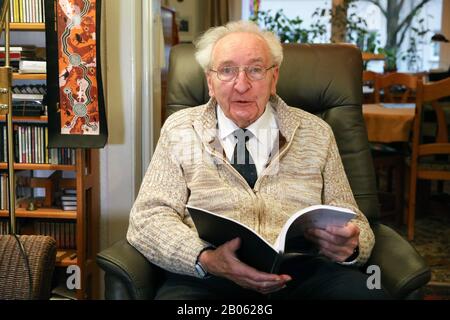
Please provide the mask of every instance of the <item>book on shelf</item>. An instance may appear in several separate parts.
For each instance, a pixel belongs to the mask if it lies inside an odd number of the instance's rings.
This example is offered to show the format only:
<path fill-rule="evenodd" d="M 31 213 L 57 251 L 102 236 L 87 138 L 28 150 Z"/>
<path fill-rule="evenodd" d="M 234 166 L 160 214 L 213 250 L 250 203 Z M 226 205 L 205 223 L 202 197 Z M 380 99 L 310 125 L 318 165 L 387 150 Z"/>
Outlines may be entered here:
<path fill-rule="evenodd" d="M 64 189 L 62 194 L 60 197 L 61 202 L 61 206 L 63 210 L 68 210 L 73 211 L 77 210 L 77 199 L 76 190 L 74 189 Z"/>
<path fill-rule="evenodd" d="M 290 259 L 302 256 L 319 254 L 314 244 L 304 238 L 304 231 L 308 228 L 315 228 L 324 229 L 328 226 L 344 226 L 347 222 L 356 217 L 356 213 L 346 208 L 324 205 L 314 205 L 301 210 L 295 213 L 286 221 L 279 234 L 277 239 L 273 245 L 247 226 L 236 220 L 202 209 L 187 205 L 187 208 L 193 220 L 200 238 L 217 247 L 237 237 L 241 238 L 241 245 L 237 252 L 238 258 L 245 263 L 259 270 L 270 273 L 277 273 L 281 264 Z"/>
<path fill-rule="evenodd" d="M 45 61 L 25 60 L 20 60 L 19 63 L 19 73 L 24 73 L 22 74 L 31 73 L 46 73 L 47 66 L 47 62 Z"/>
<path fill-rule="evenodd" d="M 35 93 L 28 93 L 26 94 L 22 93 L 14 93 L 12 94 L 12 98 L 13 100 L 30 101 L 41 101 L 44 99 L 44 95 L 43 94 Z"/>
<path fill-rule="evenodd" d="M 42 100 L 21 100 L 15 99 L 13 98 L 12 102 L 12 106 L 13 116 L 34 116 L 36 117 L 46 115 L 46 107 Z"/>
<path fill-rule="evenodd" d="M 77 205 L 77 201 L 75 200 L 63 200 L 60 202 L 64 205 L 71 205 L 75 206 Z"/>
<path fill-rule="evenodd" d="M 11 89 L 13 94 L 40 94 L 45 95 L 47 92 L 46 85 L 40 84 L 42 85 L 31 85 L 27 84 L 29 85 L 13 85 Z"/>
<path fill-rule="evenodd" d="M 61 196 L 61 201 L 72 201 L 76 202 L 77 198 L 77 196 L 75 195 L 69 194 L 71 195 L 67 194 L 65 194 Z"/>
<path fill-rule="evenodd" d="M 75 205 L 76 206 L 70 205 L 62 205 L 62 209 L 65 211 L 75 211 L 77 210 L 77 206 Z"/>
<path fill-rule="evenodd" d="M 10 46 L 10 52 L 18 52 L 35 51 L 37 47 L 35 45 L 31 45 L 29 44 L 27 45 L 22 45 Z M 5 46 L 0 46 L 0 52 L 5 52 Z"/>

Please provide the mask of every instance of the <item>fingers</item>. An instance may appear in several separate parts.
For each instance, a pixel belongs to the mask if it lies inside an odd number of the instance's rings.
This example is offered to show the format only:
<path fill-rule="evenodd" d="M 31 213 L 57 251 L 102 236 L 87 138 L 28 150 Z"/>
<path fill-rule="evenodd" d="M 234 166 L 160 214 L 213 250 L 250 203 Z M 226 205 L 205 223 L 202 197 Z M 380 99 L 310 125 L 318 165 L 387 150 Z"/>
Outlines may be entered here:
<path fill-rule="evenodd" d="M 262 272 L 244 263 L 237 258 L 236 253 L 240 246 L 241 242 L 240 238 L 235 238 L 218 247 L 218 248 L 211 253 L 212 257 L 208 264 L 208 270 L 213 274 L 227 278 L 231 280 L 244 288 L 254 290 L 264 294 L 271 293 L 282 289 L 291 278 L 289 275 L 280 275 Z"/>
<path fill-rule="evenodd" d="M 358 246 L 359 240 L 359 229 L 354 223 L 350 223 L 343 227 L 339 227 L 333 226 L 329 227 L 325 230 L 319 229 L 308 229 L 305 233 L 305 237 L 309 240 L 317 244 L 320 249 L 320 253 L 332 260 L 341 262 L 344 261 L 352 254 L 354 249 Z"/>
<path fill-rule="evenodd" d="M 359 235 L 360 230 L 359 230 L 358 226 L 353 223 L 349 222 L 346 226 L 342 227 L 336 226 L 330 226 L 326 228 L 326 231 L 337 236 L 339 236 L 345 238 L 350 238 L 356 236 L 354 235 Z"/>
<path fill-rule="evenodd" d="M 348 241 L 349 239 L 344 237 L 338 236 L 327 231 L 328 230 L 316 229 L 310 229 L 306 232 L 305 233 L 305 237 L 309 240 L 319 245 L 324 242 L 328 242 L 339 246 L 340 245 L 345 245 Z"/>
<path fill-rule="evenodd" d="M 285 287 L 286 283 L 293 279 L 288 275 L 283 275 L 271 274 L 259 271 L 241 262 L 239 262 L 240 265 L 238 270 L 236 274 L 232 275 L 231 279 L 243 287 L 257 291 L 263 294 L 268 294 L 279 290 Z"/>
<path fill-rule="evenodd" d="M 229 250 L 233 252 L 237 251 L 240 247 L 241 243 L 241 241 L 239 237 L 238 237 L 229 241 L 222 245 L 225 247 Z"/>
<path fill-rule="evenodd" d="M 284 282 L 280 284 L 272 285 L 269 283 L 263 283 L 258 291 L 263 294 L 268 294 L 273 293 L 280 290 L 285 288 L 287 286 L 286 283 L 292 280 L 291 276 L 287 275 L 280 275 L 280 278 L 285 281 Z"/>
<path fill-rule="evenodd" d="M 356 225 L 352 224 L 348 224 L 347 226 L 343 227 L 331 226 L 324 230 L 322 229 L 316 229 L 312 228 L 307 230 L 305 233 L 305 237 L 309 240 L 317 243 L 319 239 L 330 242 L 337 245 L 341 245 L 354 244 L 355 248 L 358 243 L 359 237 L 359 229 Z"/>
<path fill-rule="evenodd" d="M 247 282 L 252 286 L 256 286 L 256 287 L 262 283 L 266 283 L 268 285 L 266 286 L 275 285 L 280 283 L 284 283 L 291 280 L 291 277 L 287 275 L 282 275 L 272 274 L 260 271 L 240 261 L 236 265 L 235 276 L 243 279 Z"/>
<path fill-rule="evenodd" d="M 263 294 L 269 294 L 280 290 L 286 287 L 286 285 L 287 281 L 280 278 L 280 280 L 276 281 L 255 282 L 255 281 L 247 279 L 243 284 L 244 287 L 257 291 Z M 290 282 L 290 277 L 289 280 Z"/>

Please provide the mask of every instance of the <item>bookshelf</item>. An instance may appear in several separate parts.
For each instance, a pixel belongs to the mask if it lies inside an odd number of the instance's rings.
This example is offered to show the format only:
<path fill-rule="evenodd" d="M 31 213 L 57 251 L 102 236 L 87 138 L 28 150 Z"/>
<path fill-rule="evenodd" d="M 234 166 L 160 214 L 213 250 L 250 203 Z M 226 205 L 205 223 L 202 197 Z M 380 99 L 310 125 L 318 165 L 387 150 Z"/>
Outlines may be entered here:
<path fill-rule="evenodd" d="M 46 74 L 27 74 L 13 73 L 13 80 L 46 80 Z"/>
<path fill-rule="evenodd" d="M 67 267 L 74 265 L 79 267 L 81 278 L 81 289 L 77 289 L 70 292 L 76 299 L 96 299 L 100 297 L 99 290 L 99 271 L 94 259 L 99 249 L 99 155 L 98 150 L 84 149 L 75 149 L 75 160 L 73 164 L 38 163 L 15 163 L 14 168 L 16 172 L 30 171 L 33 176 L 37 171 L 60 172 L 71 172 L 74 177 L 74 187 L 76 191 L 76 210 L 66 211 L 54 204 L 50 207 L 39 207 L 32 211 L 22 207 L 16 207 L 16 212 L 18 232 L 24 234 L 46 233 L 55 237 L 58 243 L 62 243 L 64 237 L 68 236 L 74 239 L 73 248 L 58 247 L 54 279 L 58 286 L 65 286 L 65 280 L 72 274 L 66 274 Z M 11 38 L 12 45 L 14 45 L 14 37 L 18 37 L 23 32 L 31 32 L 45 35 L 45 23 L 10 23 L 10 29 L 15 31 Z M 33 125 L 37 124 L 43 127 L 48 121 L 48 116 L 18 116 L 13 118 L 13 124 Z M 47 74 L 25 74 L 13 73 L 13 81 L 40 81 L 45 83 Z M 4 225 L 8 219 L 8 210 L 0 210 L 0 222 Z M 4 174 L 7 169 L 7 163 L 0 161 L 0 171 Z M 75 231 L 68 235 L 66 225 L 73 225 Z M 44 232 L 45 228 L 40 229 L 35 226 L 41 224 L 49 227 L 50 232 Z M 5 125 L 5 116 L 0 116 L 0 124 Z M 0 233 L 3 227 L 0 223 Z"/>
<path fill-rule="evenodd" d="M 10 29 L 14 31 L 14 30 L 25 31 L 45 31 L 45 24 L 43 23 L 10 23 Z"/>

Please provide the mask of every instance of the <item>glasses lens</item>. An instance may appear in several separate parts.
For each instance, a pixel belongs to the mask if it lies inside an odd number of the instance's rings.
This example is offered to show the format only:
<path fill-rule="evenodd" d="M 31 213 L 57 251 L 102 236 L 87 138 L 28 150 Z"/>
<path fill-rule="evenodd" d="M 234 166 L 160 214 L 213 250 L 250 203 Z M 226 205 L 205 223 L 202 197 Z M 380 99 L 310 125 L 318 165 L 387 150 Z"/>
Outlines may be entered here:
<path fill-rule="evenodd" d="M 237 75 L 239 71 L 239 67 L 231 66 L 226 66 L 218 69 L 217 74 L 220 80 L 225 81 L 230 81 L 234 79 Z"/>
<path fill-rule="evenodd" d="M 227 66 L 221 67 L 217 70 L 217 75 L 220 80 L 225 81 L 231 81 L 235 80 L 238 75 L 240 71 L 240 67 L 236 66 Z M 245 72 L 249 80 L 255 81 L 263 79 L 266 75 L 267 69 L 261 66 L 247 66 L 242 68 Z"/>
<path fill-rule="evenodd" d="M 246 70 L 247 77 L 252 80 L 261 80 L 263 77 L 264 79 L 265 71 L 266 71 L 263 67 L 259 66 L 249 66 Z"/>

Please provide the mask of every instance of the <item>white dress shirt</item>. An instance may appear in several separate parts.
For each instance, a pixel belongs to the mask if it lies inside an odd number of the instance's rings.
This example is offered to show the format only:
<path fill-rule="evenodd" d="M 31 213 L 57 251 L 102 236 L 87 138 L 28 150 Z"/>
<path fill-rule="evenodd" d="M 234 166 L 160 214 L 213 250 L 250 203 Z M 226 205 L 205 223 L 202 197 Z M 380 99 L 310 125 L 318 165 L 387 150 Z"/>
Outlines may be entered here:
<path fill-rule="evenodd" d="M 279 130 L 277 122 L 270 104 L 268 103 L 263 114 L 253 123 L 249 126 L 247 128 L 252 134 L 247 143 L 247 148 L 255 164 L 258 176 L 259 176 L 265 168 L 267 164 L 272 151 L 278 138 Z M 233 134 L 239 127 L 230 119 L 226 117 L 219 105 L 217 105 L 217 110 L 218 132 L 220 141 L 223 147 L 228 160 L 231 161 L 237 140 Z"/>

